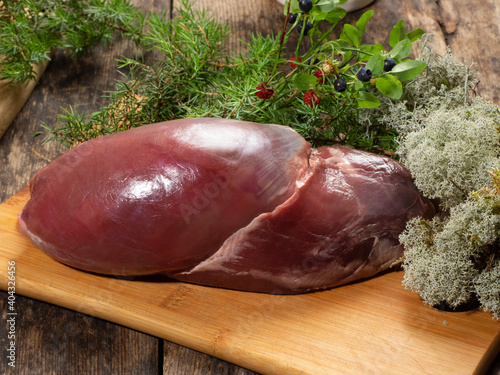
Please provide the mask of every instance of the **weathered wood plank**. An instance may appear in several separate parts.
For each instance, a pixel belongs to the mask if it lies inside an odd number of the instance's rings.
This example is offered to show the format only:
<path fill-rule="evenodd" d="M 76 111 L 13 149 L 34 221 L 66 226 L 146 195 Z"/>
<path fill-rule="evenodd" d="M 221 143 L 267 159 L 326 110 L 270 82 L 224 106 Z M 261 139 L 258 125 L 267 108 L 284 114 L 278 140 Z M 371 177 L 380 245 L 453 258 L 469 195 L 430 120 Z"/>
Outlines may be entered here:
<path fill-rule="evenodd" d="M 208 10 L 215 20 L 221 23 L 230 25 L 231 31 L 231 35 L 226 44 L 226 48 L 234 54 L 245 51 L 245 45 L 240 41 L 251 42 L 250 33 L 272 34 L 275 35 L 282 29 L 284 18 L 282 11 L 282 7 L 277 1 L 271 0 L 257 0 L 241 2 L 227 1 L 198 0 L 192 4 L 195 9 L 204 9 Z M 174 7 L 180 7 L 180 2 L 174 1 Z"/>
<path fill-rule="evenodd" d="M 452 0 L 439 0 L 442 22 L 444 26 L 446 40 L 452 52 L 459 60 L 465 60 L 468 65 L 475 63 L 474 69 L 479 72 L 479 83 L 476 91 L 479 96 L 490 100 L 497 104 L 500 104 L 500 62 L 499 54 L 500 46 L 500 7 L 497 0 L 484 0 L 459 2 Z"/>
<path fill-rule="evenodd" d="M 15 303 L 17 315 L 15 328 L 16 368 L 19 374 L 112 374 L 135 375 L 158 375 L 159 340 L 154 337 L 86 315 L 20 296 L 16 296 Z M 8 347 L 7 335 L 2 334 L 0 338 L 0 346 L 4 349 L 0 361 L 0 365 L 3 370 L 9 369 L 5 352 Z M 0 291 L 0 308 L 2 315 L 2 324 L 6 323 L 7 299 L 7 292 Z"/>
<path fill-rule="evenodd" d="M 253 375 L 257 373 L 243 368 L 196 351 L 164 340 L 164 352 L 163 375 L 176 375 L 180 374 L 201 375 L 209 374 L 226 375 Z"/>

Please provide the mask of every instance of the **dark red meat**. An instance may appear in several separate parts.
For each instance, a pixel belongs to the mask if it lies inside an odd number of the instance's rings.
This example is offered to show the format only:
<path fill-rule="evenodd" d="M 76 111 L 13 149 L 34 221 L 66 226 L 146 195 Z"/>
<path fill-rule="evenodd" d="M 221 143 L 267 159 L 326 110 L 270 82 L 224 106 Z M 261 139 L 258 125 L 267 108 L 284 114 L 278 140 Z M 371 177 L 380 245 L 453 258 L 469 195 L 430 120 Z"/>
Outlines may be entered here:
<path fill-rule="evenodd" d="M 384 270 L 403 254 L 397 238 L 410 218 L 428 214 L 433 208 L 417 191 L 407 170 L 392 159 L 343 147 L 311 149 L 305 140 L 288 127 L 218 119 L 184 119 L 146 126 L 86 142 L 57 159 L 35 175 L 30 183 L 32 197 L 19 216 L 20 231 L 51 256 L 68 265 L 92 272 L 119 275 L 141 275 L 161 273 L 175 279 L 207 285 L 253 291 L 276 293 L 297 293 L 326 288 L 373 275 Z"/>

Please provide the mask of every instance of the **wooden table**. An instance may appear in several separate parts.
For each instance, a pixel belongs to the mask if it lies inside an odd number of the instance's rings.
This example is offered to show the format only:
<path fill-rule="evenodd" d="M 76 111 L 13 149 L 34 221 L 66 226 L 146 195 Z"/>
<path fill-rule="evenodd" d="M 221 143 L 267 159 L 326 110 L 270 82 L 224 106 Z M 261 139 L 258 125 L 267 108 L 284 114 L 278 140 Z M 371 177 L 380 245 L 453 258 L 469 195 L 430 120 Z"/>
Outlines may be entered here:
<path fill-rule="evenodd" d="M 22 311 L 17 322 L 17 361 L 19 373 L 53 374 L 254 374 L 251 371 L 164 340 L 86 315 L 18 295 L 16 301 L 18 311 Z M 115 59 L 132 52 L 132 45 L 125 41 L 118 41 L 110 46 L 98 46 L 91 55 L 76 61 L 57 51 L 45 73 L 26 104 L 0 142 L 0 203 L 25 186 L 33 174 L 63 152 L 54 145 L 41 144 L 41 138 L 32 138 L 33 132 L 41 130 L 41 123 L 53 124 L 61 110 L 75 104 L 81 112 L 91 113 L 106 103 L 103 92 L 114 88 L 114 80 L 118 78 Z M 383 42 L 386 46 L 390 27 L 403 18 L 409 29 L 420 27 L 435 35 L 435 48 L 443 52 L 448 44 L 457 59 L 475 63 L 481 79 L 476 92 L 500 105 L 500 67 L 498 58 L 500 30 L 498 24 L 500 9 L 494 0 L 473 0 L 466 2 L 455 0 L 401 0 L 397 2 L 386 0 L 377 0 L 370 8 L 376 12 L 367 29 L 368 42 Z M 274 0 L 256 0 L 245 2 L 235 2 L 220 0 L 197 0 L 194 4 L 212 11 L 216 19 L 230 23 L 234 33 L 227 45 L 230 50 L 237 52 L 243 50 L 239 40 L 249 40 L 249 32 L 276 33 L 281 29 L 283 20 L 282 7 Z M 171 10 L 172 1 L 135 0 L 136 4 L 156 11 Z M 500 374 L 500 357 L 498 357 L 488 374 Z M 1 291 L 0 311 L 6 312 L 7 293 Z M 345 22 L 353 23 L 362 11 L 347 16 Z M 6 366 L 6 359 L 3 353 L 0 360 L 2 374 Z M 2 333 L 0 340 L 2 349 L 7 345 L 6 336 Z"/>

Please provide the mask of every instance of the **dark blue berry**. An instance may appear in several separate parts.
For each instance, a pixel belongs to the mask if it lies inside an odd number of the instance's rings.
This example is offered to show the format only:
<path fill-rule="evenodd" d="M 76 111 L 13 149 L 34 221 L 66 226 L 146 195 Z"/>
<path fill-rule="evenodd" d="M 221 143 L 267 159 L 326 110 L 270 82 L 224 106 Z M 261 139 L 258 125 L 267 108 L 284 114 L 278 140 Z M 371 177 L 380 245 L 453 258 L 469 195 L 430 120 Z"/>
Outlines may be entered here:
<path fill-rule="evenodd" d="M 342 78 L 337 78 L 334 82 L 334 87 L 337 92 L 342 92 L 346 90 L 347 86 L 346 81 Z"/>
<path fill-rule="evenodd" d="M 372 77 L 372 72 L 370 69 L 364 68 L 358 69 L 357 76 L 360 81 L 365 82 L 370 81 L 370 80 Z"/>
<path fill-rule="evenodd" d="M 308 59 L 306 63 L 307 65 L 311 65 L 313 64 L 315 65 L 319 63 L 319 59 L 316 58 L 314 61 L 314 63 L 311 58 L 309 59 Z M 307 29 L 306 31 L 308 31 Z"/>
<path fill-rule="evenodd" d="M 391 58 L 386 58 L 384 62 L 384 66 L 383 70 L 386 72 L 390 72 L 396 65 L 396 61 L 395 60 Z"/>
<path fill-rule="evenodd" d="M 313 5 L 313 4 L 312 0 L 299 0 L 299 7 L 302 12 L 307 13 L 312 9 Z"/>
<path fill-rule="evenodd" d="M 311 23 L 310 22 L 302 21 L 304 22 L 299 22 L 297 25 L 297 29 L 300 35 L 302 31 L 302 28 L 305 22 L 306 22 L 304 29 L 304 35 L 307 35 L 308 33 L 312 28 L 313 27 Z"/>
<path fill-rule="evenodd" d="M 288 21 L 290 24 L 294 24 L 297 18 L 297 14 L 290 13 L 289 16 Z"/>

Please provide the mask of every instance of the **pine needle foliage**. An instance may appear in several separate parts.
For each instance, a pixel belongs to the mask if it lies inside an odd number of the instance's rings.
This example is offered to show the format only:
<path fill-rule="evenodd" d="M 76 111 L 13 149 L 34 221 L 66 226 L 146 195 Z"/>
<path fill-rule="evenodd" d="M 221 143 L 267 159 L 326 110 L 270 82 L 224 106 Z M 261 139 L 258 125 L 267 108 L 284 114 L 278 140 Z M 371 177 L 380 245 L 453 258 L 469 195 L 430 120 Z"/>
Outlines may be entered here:
<path fill-rule="evenodd" d="M 391 51 L 385 51 L 381 44 L 363 46 L 362 39 L 367 24 L 374 11 L 368 11 L 353 25 L 345 25 L 339 39 L 330 39 L 331 33 L 345 13 L 337 1 L 314 1 L 313 9 L 307 13 L 301 12 L 297 0 L 290 0 L 285 6 L 286 20 L 291 12 L 297 13 L 296 22 L 287 25 L 278 36 L 251 34 L 245 53 L 236 56 L 223 49 L 224 41 L 230 34 L 229 28 L 216 22 L 204 10 L 194 10 L 188 0 L 183 0 L 173 19 L 155 13 L 141 14 L 135 9 L 130 10 L 127 23 L 134 27 L 122 25 L 123 14 L 110 23 L 126 37 L 133 39 L 144 53 L 132 58 L 123 58 L 118 64 L 123 76 L 113 92 L 107 93 L 109 104 L 93 114 L 80 114 L 75 106 L 63 111 L 55 128 L 44 126 L 49 132 L 44 141 L 55 141 L 70 147 L 75 144 L 100 136 L 151 123 L 189 117 L 211 117 L 230 118 L 265 123 L 274 123 L 291 126 L 315 146 L 336 143 L 377 151 L 394 149 L 396 133 L 384 126 L 363 127 L 358 122 L 361 108 L 374 108 L 380 105 L 380 95 L 396 100 L 402 95 L 402 83 L 414 79 L 425 67 L 425 63 L 408 59 L 413 43 L 424 34 L 420 28 L 406 33 L 403 22 L 399 22 L 393 29 L 390 37 Z M 300 32 L 299 41 L 294 56 L 283 49 L 292 32 Z M 109 2 L 99 2 L 90 12 L 96 19 L 107 18 Z M 356 73 L 361 69 L 369 69 L 374 77 L 370 80 L 360 80 Z M 392 58 L 397 64 L 392 71 L 383 71 L 385 58 Z M 335 79 L 345 80 L 345 90 L 335 89 Z M 297 27 L 300 22 L 309 22 L 312 28 L 306 31 Z M 142 57 L 150 52 L 156 57 L 151 61 Z M 310 46 L 300 56 L 301 44 Z"/>
<path fill-rule="evenodd" d="M 136 39 L 141 33 L 144 14 L 126 0 L 113 0 L 109 1 L 91 0 L 2 0 L 0 4 L 0 79 L 16 83 L 23 83 L 36 78 L 34 66 L 48 62 L 55 48 L 62 48 L 76 57 L 89 52 L 96 43 L 113 41 L 118 31 L 121 35 Z"/>

